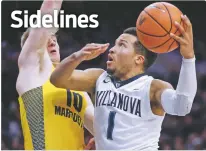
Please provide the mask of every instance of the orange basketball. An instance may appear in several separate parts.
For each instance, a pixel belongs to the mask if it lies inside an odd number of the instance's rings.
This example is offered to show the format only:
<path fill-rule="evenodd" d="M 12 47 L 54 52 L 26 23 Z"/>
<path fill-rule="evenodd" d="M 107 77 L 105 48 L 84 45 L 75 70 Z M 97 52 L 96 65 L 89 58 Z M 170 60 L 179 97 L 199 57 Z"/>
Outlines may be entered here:
<path fill-rule="evenodd" d="M 166 53 L 175 50 L 180 45 L 174 39 L 170 37 L 170 33 L 173 33 L 179 36 L 180 34 L 179 30 L 175 27 L 175 21 L 176 21 L 182 25 L 183 25 L 183 20 L 182 22 L 181 16 L 182 12 L 175 6 L 169 3 L 165 2 L 156 2 L 146 7 L 141 13 L 138 18 L 136 22 L 137 35 L 140 42 L 148 49 L 153 52 L 160 53 Z"/>

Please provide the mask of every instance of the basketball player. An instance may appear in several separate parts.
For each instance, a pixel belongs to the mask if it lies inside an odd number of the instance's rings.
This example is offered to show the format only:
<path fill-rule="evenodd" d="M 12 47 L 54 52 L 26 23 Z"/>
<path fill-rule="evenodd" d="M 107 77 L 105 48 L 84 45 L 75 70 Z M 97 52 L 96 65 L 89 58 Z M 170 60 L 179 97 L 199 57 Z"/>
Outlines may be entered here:
<path fill-rule="evenodd" d="M 23 34 L 21 43 L 22 49 L 18 60 L 19 72 L 16 87 L 20 97 L 19 99 L 21 118 L 21 122 L 23 130 L 25 150 L 73 150 L 84 149 L 84 122 L 90 133 L 93 133 L 93 113 L 94 107 L 87 93 L 76 91 L 57 88 L 50 83 L 49 79 L 54 68 L 60 61 L 59 46 L 55 35 L 56 29 L 48 29 L 44 28 L 32 29 L 30 28 Z M 42 14 L 52 14 L 54 9 L 60 10 L 63 1 L 57 0 L 55 1 L 45 0 L 42 5 L 41 10 Z M 90 141 L 90 145 L 86 147 L 87 150 L 91 148 L 93 141 Z"/>
<path fill-rule="evenodd" d="M 109 51 L 107 65 L 107 72 L 101 69 L 89 69 L 82 71 L 78 70 L 74 70 L 82 61 L 92 59 L 106 51 L 108 44 L 89 44 L 84 47 L 80 51 L 76 52 L 62 61 L 52 74 L 50 80 L 55 86 L 63 88 L 69 88 L 77 90 L 86 91 L 95 94 L 95 107 L 94 128 L 96 149 L 107 150 L 131 149 L 132 150 L 158 150 L 158 142 L 160 135 L 162 122 L 166 113 L 171 115 L 184 116 L 190 112 L 197 89 L 197 84 L 195 66 L 195 58 L 193 46 L 193 39 L 192 26 L 189 20 L 186 16 L 182 16 L 182 19 L 187 27 L 185 31 L 181 25 L 176 22 L 176 26 L 182 34 L 182 37 L 175 36 L 174 33 L 170 36 L 180 43 L 180 52 L 183 58 L 178 83 L 176 90 L 167 82 L 148 76 L 145 71 L 152 63 L 157 55 L 145 49 L 138 40 L 135 28 L 130 28 L 124 31 L 117 39 L 114 46 Z"/>

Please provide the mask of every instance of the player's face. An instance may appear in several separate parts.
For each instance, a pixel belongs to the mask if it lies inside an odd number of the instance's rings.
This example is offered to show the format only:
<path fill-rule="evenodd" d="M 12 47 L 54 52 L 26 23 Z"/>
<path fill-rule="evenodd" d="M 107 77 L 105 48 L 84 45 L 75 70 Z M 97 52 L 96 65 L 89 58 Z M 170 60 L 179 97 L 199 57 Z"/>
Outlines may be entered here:
<path fill-rule="evenodd" d="M 109 51 L 107 65 L 107 72 L 115 76 L 120 77 L 121 75 L 125 75 L 128 72 L 132 70 L 135 68 L 137 55 L 136 50 L 135 52 L 134 44 L 136 41 L 137 40 L 135 36 L 128 34 L 123 34 L 119 36 L 115 43 L 115 44 Z"/>
<path fill-rule="evenodd" d="M 57 39 L 55 35 L 52 35 L 49 40 L 48 43 L 47 50 L 49 54 L 50 58 L 52 62 L 60 62 L 60 57 L 59 46 L 57 42 Z"/>

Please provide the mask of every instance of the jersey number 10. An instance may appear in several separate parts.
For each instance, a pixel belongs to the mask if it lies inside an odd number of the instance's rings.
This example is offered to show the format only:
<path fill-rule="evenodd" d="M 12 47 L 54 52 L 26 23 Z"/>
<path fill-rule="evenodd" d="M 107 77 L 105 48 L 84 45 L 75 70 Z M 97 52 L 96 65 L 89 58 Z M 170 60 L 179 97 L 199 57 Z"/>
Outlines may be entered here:
<path fill-rule="evenodd" d="M 72 107 L 72 94 L 73 96 L 73 105 L 75 109 L 77 112 L 81 112 L 83 103 L 83 99 L 81 95 L 77 93 L 73 92 L 72 92 L 68 90 L 67 93 L 67 106 Z"/>
<path fill-rule="evenodd" d="M 110 111 L 108 121 L 107 135 L 107 139 L 113 140 L 112 135 L 114 127 L 114 121 L 116 114 L 116 112 L 114 111 Z"/>

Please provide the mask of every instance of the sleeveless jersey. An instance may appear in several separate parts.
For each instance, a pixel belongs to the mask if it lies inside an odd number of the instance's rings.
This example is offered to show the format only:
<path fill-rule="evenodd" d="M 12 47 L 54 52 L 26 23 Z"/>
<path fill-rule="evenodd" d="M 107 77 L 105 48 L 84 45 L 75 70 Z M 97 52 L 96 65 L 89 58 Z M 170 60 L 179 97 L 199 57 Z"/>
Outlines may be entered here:
<path fill-rule="evenodd" d="M 122 149 L 139 150 L 157 150 L 159 146 L 158 145 L 161 130 L 161 126 L 164 118 L 164 116 L 160 116 L 154 115 L 151 109 L 149 91 L 150 93 L 150 87 L 153 77 L 149 76 L 145 74 L 138 75 L 134 77 L 124 81 L 118 82 L 105 72 L 98 78 L 96 85 L 95 100 L 95 113 L 94 125 L 96 145 L 96 149 L 105 150 L 118 150 Z"/>
<path fill-rule="evenodd" d="M 44 149 L 49 150 L 76 150 L 83 149 L 84 145 L 84 131 L 83 127 L 84 121 L 84 115 L 85 109 L 87 105 L 86 99 L 83 92 L 69 90 L 57 88 L 51 84 L 49 79 L 45 84 L 41 86 L 28 91 L 22 95 L 19 99 L 21 119 L 22 129 L 23 129 L 24 141 L 25 150 L 40 150 Z"/>

